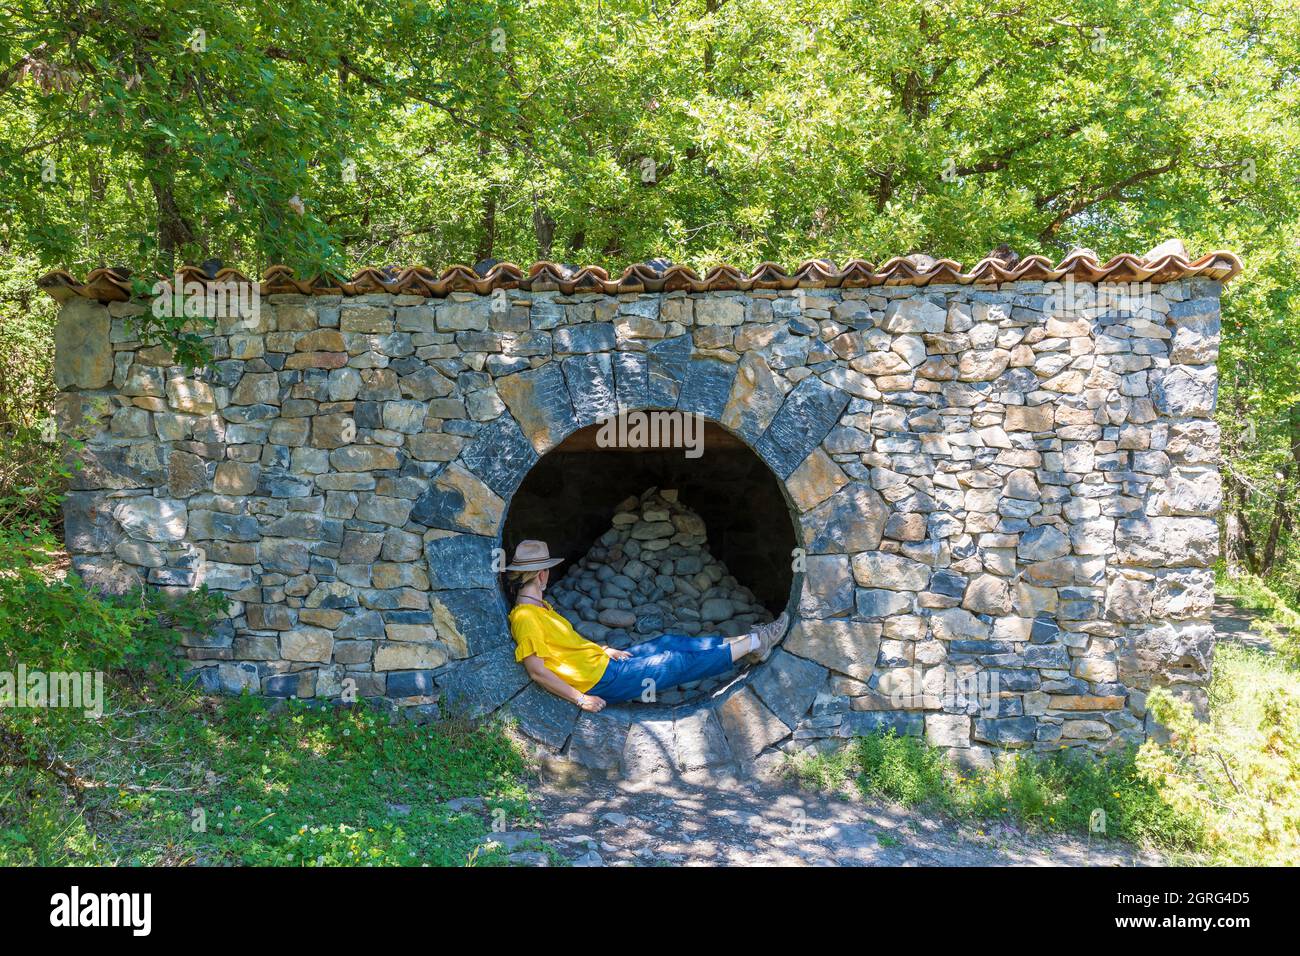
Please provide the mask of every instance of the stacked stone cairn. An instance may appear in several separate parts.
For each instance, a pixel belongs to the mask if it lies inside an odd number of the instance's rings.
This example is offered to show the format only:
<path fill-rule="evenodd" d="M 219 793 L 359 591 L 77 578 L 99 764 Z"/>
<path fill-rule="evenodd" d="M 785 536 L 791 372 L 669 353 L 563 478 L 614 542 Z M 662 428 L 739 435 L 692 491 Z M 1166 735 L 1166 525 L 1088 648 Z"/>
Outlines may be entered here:
<path fill-rule="evenodd" d="M 703 518 L 679 502 L 676 490 L 650 488 L 639 496 L 631 496 L 617 507 L 611 526 L 547 593 L 548 600 L 589 640 L 623 649 L 665 633 L 693 635 L 720 634 L 730 637 L 743 634 L 773 617 L 709 550 Z M 706 695 L 728 679 L 724 676 L 659 692 L 657 702 L 671 704 Z"/>

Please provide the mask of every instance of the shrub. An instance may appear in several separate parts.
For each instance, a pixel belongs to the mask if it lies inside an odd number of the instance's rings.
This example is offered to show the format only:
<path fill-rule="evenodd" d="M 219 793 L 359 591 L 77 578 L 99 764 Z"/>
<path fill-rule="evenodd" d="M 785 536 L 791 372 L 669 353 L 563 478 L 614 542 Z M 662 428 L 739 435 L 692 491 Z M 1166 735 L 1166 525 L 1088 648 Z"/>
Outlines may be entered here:
<path fill-rule="evenodd" d="M 873 735 L 854 741 L 854 758 L 860 773 L 858 783 L 863 792 L 894 799 L 906 806 L 913 806 L 929 800 L 942 800 L 947 793 L 946 765 L 942 751 L 928 747 L 915 737 L 900 737 L 892 731 L 885 735 Z"/>
<path fill-rule="evenodd" d="M 13 291 L 0 282 L 0 528 L 36 530 L 57 521 L 58 497 L 66 483 L 66 473 L 59 460 L 58 447 L 51 426 L 54 390 L 52 362 L 54 351 L 53 330 L 54 304 L 42 296 L 38 302 L 10 300 Z"/>
<path fill-rule="evenodd" d="M 181 663 L 174 654 L 183 633 L 208 627 L 225 606 L 225 598 L 202 589 L 174 599 L 155 589 L 141 588 L 122 596 L 102 597 L 90 591 L 75 574 L 62 574 L 51 563 L 59 544 L 48 536 L 0 533 L 0 658 L 11 671 L 19 662 L 48 671 L 102 671 L 122 669 L 176 671 Z"/>
<path fill-rule="evenodd" d="M 1213 861 L 1240 864 L 1295 864 L 1300 858 L 1300 699 L 1289 684 L 1294 679 L 1279 662 L 1254 652 L 1226 646 L 1220 649 L 1210 723 L 1195 720 L 1191 706 L 1160 688 L 1148 700 L 1154 716 L 1168 729 L 1168 743 L 1146 742 L 1137 759 L 1144 778 L 1158 787 L 1163 799 L 1181 815 L 1195 820 L 1201 836 L 1200 856 Z"/>

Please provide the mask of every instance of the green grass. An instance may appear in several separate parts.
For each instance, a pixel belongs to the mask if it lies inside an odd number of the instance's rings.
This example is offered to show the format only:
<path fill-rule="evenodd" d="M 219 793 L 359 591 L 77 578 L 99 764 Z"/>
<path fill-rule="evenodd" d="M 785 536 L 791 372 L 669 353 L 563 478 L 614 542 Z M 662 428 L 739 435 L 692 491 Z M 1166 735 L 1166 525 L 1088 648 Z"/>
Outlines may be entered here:
<path fill-rule="evenodd" d="M 1089 834 L 1093 811 L 1104 811 L 1107 835 L 1158 849 L 1170 863 L 1188 865 L 1300 865 L 1300 679 L 1292 657 L 1221 643 L 1216 650 L 1208 722 L 1195 721 L 1190 707 L 1159 691 L 1148 702 L 1170 736 L 1165 744 L 1149 741 L 1139 749 L 1102 757 L 1058 753 L 1042 757 L 1027 755 L 1003 759 L 992 772 L 964 773 L 955 770 L 943 751 L 915 738 L 880 736 L 859 739 L 840 752 L 791 760 L 788 771 L 806 787 L 841 792 L 852 791 L 969 821 L 1012 821 L 1031 831 Z"/>
<path fill-rule="evenodd" d="M 475 850 L 494 825 L 517 829 L 531 820 L 524 786 L 525 758 L 499 722 L 476 726 L 450 721 L 422 727 L 366 707 L 340 709 L 297 703 L 275 707 L 255 698 L 205 698 L 180 685 L 175 650 L 186 632 L 203 632 L 222 611 L 223 599 L 197 591 L 173 602 L 152 591 L 102 600 L 58 568 L 56 547 L 48 537 L 0 533 L 0 669 L 103 673 L 105 690 L 104 715 L 96 720 L 66 708 L 0 708 L 0 865 L 407 865 L 494 864 L 505 860 L 501 850 Z M 457 813 L 443 805 L 452 797 L 483 797 L 483 805 Z"/>
<path fill-rule="evenodd" d="M 1011 822 L 1030 830 L 1088 834 L 1096 809 L 1105 812 L 1105 836 L 1189 849 L 1198 843 L 1197 822 L 1164 803 L 1156 786 L 1143 779 L 1133 751 L 1100 758 L 1067 752 L 1037 758 L 1031 755 L 1009 756 L 987 772 L 960 772 L 950 763 L 945 752 L 917 738 L 897 736 L 892 732 L 858 739 L 839 752 L 793 759 L 787 769 L 806 787 L 835 791 L 855 790 L 865 796 L 886 799 L 907 807 L 938 813 L 960 820 Z"/>
<path fill-rule="evenodd" d="M 527 824 L 531 815 L 522 782 L 525 766 L 519 751 L 500 725 L 472 727 L 454 723 L 419 726 L 363 708 L 340 710 L 295 705 L 276 712 L 249 698 L 213 702 L 171 687 L 123 699 L 118 686 L 117 707 L 98 722 L 70 715 L 56 725 L 38 727 L 44 746 L 75 768 L 87 787 L 67 786 L 47 771 L 30 765 L 0 767 L 0 865 L 451 865 L 500 863 L 502 852 L 474 852 L 497 818 L 513 829 Z M 443 805 L 449 798 L 483 796 L 484 806 L 454 813 Z"/>

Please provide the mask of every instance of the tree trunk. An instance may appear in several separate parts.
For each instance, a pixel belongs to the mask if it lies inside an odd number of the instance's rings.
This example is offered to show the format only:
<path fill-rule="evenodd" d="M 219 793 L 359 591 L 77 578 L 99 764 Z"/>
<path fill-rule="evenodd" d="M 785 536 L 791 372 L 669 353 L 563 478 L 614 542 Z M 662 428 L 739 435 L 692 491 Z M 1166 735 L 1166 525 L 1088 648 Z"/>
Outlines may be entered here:
<path fill-rule="evenodd" d="M 1229 507 L 1225 513 L 1225 563 L 1231 576 L 1239 576 L 1243 568 L 1254 573 L 1257 569 L 1256 554 L 1247 517 L 1247 500 L 1245 487 L 1228 473 L 1225 500 Z"/>
<path fill-rule="evenodd" d="M 158 174 L 151 173 L 149 179 L 157 207 L 159 251 L 164 265 L 168 273 L 174 272 L 177 263 L 176 259 L 178 251 L 182 251 L 184 246 L 197 243 L 196 235 L 189 223 L 181 212 L 170 184 L 164 183 L 158 178 Z"/>
<path fill-rule="evenodd" d="M 495 186 L 484 196 L 481 218 L 479 239 L 475 251 L 475 262 L 492 258 L 495 244 L 496 231 L 497 198 Z"/>
<path fill-rule="evenodd" d="M 549 261 L 552 255 L 552 247 L 556 226 L 556 222 L 534 197 L 534 204 L 532 216 L 534 229 L 539 251 L 539 259 Z"/>
<path fill-rule="evenodd" d="M 475 251 L 475 262 L 492 258 L 496 238 L 497 192 L 495 185 L 490 185 L 484 196 L 481 215 L 479 239 Z M 481 170 L 486 174 L 489 151 L 489 143 L 486 135 L 481 135 L 478 152 Z"/>
<path fill-rule="evenodd" d="M 1290 503 L 1296 491 L 1294 477 L 1300 462 L 1300 404 L 1294 404 L 1289 410 L 1289 423 L 1288 434 L 1291 458 L 1279 473 L 1274 510 L 1268 531 L 1259 573 L 1267 574 L 1275 564 L 1282 531 L 1291 527 Z"/>
<path fill-rule="evenodd" d="M 1292 481 L 1292 461 L 1288 463 L 1278 475 L 1278 483 L 1273 515 L 1270 521 L 1263 552 L 1259 573 L 1264 576 L 1271 570 L 1275 562 L 1281 530 L 1287 522 L 1288 504 Z"/>

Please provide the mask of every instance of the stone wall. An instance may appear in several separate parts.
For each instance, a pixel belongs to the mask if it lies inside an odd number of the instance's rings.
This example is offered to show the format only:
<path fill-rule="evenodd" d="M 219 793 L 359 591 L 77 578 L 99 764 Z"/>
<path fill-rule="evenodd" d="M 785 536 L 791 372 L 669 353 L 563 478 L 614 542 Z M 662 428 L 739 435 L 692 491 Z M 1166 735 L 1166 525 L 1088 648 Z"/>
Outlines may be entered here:
<path fill-rule="evenodd" d="M 1219 494 L 1215 392 L 1220 283 L 1190 277 L 1150 287 L 1124 309 L 1096 303 L 1097 286 L 1035 282 L 616 295 L 514 290 L 431 299 L 414 295 L 264 295 L 258 317 L 220 321 L 211 367 L 187 376 L 164 348 L 141 346 L 128 320 L 139 306 L 74 298 L 64 304 L 57 331 L 61 427 L 87 439 L 65 508 L 67 542 L 76 570 L 100 588 L 209 586 L 233 599 L 230 620 L 183 647 L 206 689 L 304 698 L 371 697 L 480 715 L 508 706 L 533 738 L 595 769 L 625 772 L 729 765 L 892 726 L 983 761 L 996 748 L 1109 747 L 1143 737 L 1146 691 L 1166 683 L 1203 702 L 1213 648 L 1209 616 Z M 511 496 L 540 455 L 618 408 L 696 411 L 747 442 L 784 484 L 800 544 L 794 628 L 772 658 L 692 708 L 631 707 L 585 716 L 532 685 L 517 664 L 491 559 Z"/>

